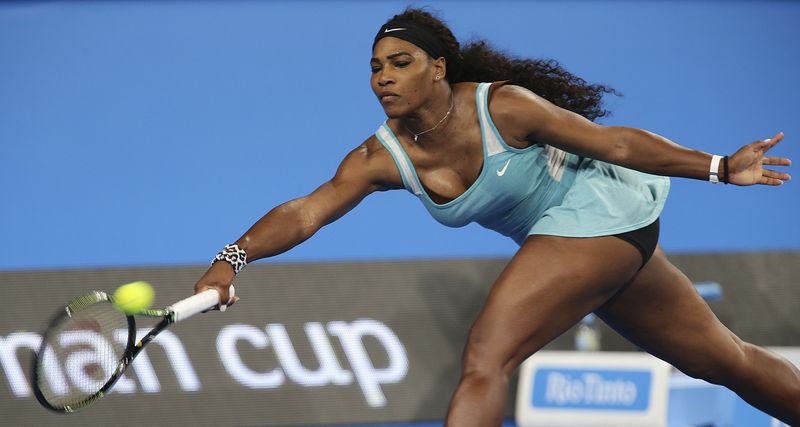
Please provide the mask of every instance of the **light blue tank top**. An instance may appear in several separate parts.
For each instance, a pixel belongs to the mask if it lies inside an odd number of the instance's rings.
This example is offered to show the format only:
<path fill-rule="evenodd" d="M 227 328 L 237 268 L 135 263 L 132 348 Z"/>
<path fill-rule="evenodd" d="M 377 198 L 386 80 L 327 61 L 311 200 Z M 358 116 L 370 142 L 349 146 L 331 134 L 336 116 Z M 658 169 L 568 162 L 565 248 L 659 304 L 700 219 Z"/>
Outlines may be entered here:
<path fill-rule="evenodd" d="M 405 188 L 417 196 L 435 219 L 446 226 L 461 227 L 473 221 L 487 228 L 508 236 L 521 245 L 529 234 L 540 234 L 573 237 L 592 237 L 622 233 L 644 227 L 657 219 L 663 207 L 669 188 L 669 178 L 651 175 L 580 156 L 541 144 L 522 149 L 512 147 L 505 143 L 490 117 L 488 106 L 490 83 L 480 83 L 476 90 L 476 102 L 482 137 L 484 161 L 480 176 L 462 195 L 444 204 L 436 204 L 425 191 L 410 159 L 395 135 L 385 121 L 376 133 L 377 138 L 391 154 L 400 172 Z"/>

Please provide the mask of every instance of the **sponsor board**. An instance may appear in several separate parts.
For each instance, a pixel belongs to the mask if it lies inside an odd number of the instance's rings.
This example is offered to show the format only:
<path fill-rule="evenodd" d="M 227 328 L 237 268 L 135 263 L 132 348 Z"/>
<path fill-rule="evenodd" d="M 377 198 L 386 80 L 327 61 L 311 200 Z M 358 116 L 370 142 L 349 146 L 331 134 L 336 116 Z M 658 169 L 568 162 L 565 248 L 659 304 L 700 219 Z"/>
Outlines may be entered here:
<path fill-rule="evenodd" d="M 635 411 L 647 410 L 650 402 L 650 394 L 641 392 L 643 390 L 649 390 L 652 379 L 652 372 L 645 370 L 636 371 L 628 370 L 552 368 L 541 368 L 535 372 L 532 403 L 532 408 Z"/>
<path fill-rule="evenodd" d="M 460 357 L 468 329 L 502 263 L 489 261 L 436 263 L 401 263 L 253 265 L 237 277 L 237 290 L 242 298 L 230 311 L 202 314 L 162 332 L 144 351 L 107 396 L 84 411 L 66 416 L 52 413 L 38 405 L 29 384 L 31 358 L 40 345 L 42 331 L 53 312 L 71 298 L 94 289 L 113 291 L 119 284 L 146 279 L 156 287 L 156 306 L 163 307 L 186 296 L 207 267 L 188 267 L 16 272 L 0 272 L 0 282 L 9 301 L 16 301 L 0 313 L 0 410 L 5 424 L 17 426 L 105 426 L 113 418 L 117 426 L 149 424 L 191 425 L 197 421 L 218 426 L 258 425 L 271 426 L 300 426 L 442 419 L 460 374 Z M 97 367 L 95 354 L 123 337 L 124 333 L 103 337 L 91 330 L 72 330 L 60 336 L 57 346 L 75 350 L 66 362 L 76 369 L 50 368 L 43 376 L 54 391 L 68 393 Z M 139 331 L 147 331 L 153 320 L 140 318 Z M 116 417 L 120 412 L 137 414 L 135 418 Z"/>
<path fill-rule="evenodd" d="M 670 366 L 648 354 L 619 352 L 540 352 L 528 359 L 521 367 L 517 393 L 516 420 L 520 427 L 547 426 L 614 426 L 647 427 L 666 426 L 667 395 Z"/>
<path fill-rule="evenodd" d="M 478 314 L 491 285 L 505 266 L 506 260 L 467 260 L 302 264 L 253 264 L 237 277 L 237 288 L 243 299 L 227 313 L 211 312 L 172 327 L 151 344 L 114 391 L 87 411 L 65 417 L 46 411 L 37 404 L 27 383 L 30 357 L 40 341 L 40 332 L 55 308 L 72 298 L 93 289 L 111 290 L 123 283 L 144 279 L 156 285 L 156 306 L 164 306 L 187 296 L 207 266 L 44 271 L 0 272 L 0 285 L 9 304 L 0 312 L 0 409 L 4 424 L 18 426 L 105 426 L 113 418 L 117 427 L 140 425 L 186 425 L 199 422 L 221 426 L 248 425 L 281 426 L 399 422 L 442 419 L 461 372 L 460 359 L 469 328 Z M 692 278 L 724 282 L 726 295 L 741 295 L 741 301 L 729 298 L 711 304 L 726 324 L 755 343 L 772 342 L 795 346 L 798 334 L 795 313 L 796 287 L 790 279 L 798 274 L 787 270 L 799 266 L 797 253 L 670 257 Z M 613 405 L 636 404 L 642 396 L 637 385 L 635 399 L 629 385 L 639 379 L 608 376 L 608 373 L 567 372 L 553 378 L 551 393 L 565 405 L 584 405 L 574 399 L 582 387 L 600 396 L 587 399 L 595 409 L 541 408 L 545 412 L 614 413 Z M 631 345 L 601 324 L 604 349 L 633 349 Z M 763 301 L 782 301 L 788 308 L 761 315 L 751 309 L 756 306 L 770 306 Z M 571 349 L 574 331 L 569 331 L 548 346 L 552 349 Z M 73 381 L 68 374 L 52 372 L 49 381 L 71 388 Z M 88 336 L 73 335 L 65 343 L 85 341 L 92 349 L 104 345 Z M 772 293 L 752 285 L 752 277 L 760 277 Z M 121 411 L 138 414 L 135 418 L 117 417 Z M 515 401 L 516 388 L 512 377 L 511 402 Z M 532 406 L 533 394 L 524 397 L 525 405 Z M 650 394 L 648 407 L 652 407 L 657 396 Z M 581 364 L 568 369 L 586 369 Z"/>
<path fill-rule="evenodd" d="M 338 321 L 326 323 L 310 322 L 303 325 L 316 358 L 316 368 L 307 368 L 301 361 L 285 326 L 277 323 L 261 328 L 245 324 L 226 325 L 216 336 L 217 358 L 233 380 L 248 389 L 276 389 L 289 382 L 305 387 L 345 386 L 357 383 L 368 406 L 379 407 L 387 405 L 381 385 L 398 383 L 404 379 L 408 369 L 408 361 L 404 346 L 388 326 L 374 319 L 360 319 L 350 322 Z M 89 393 L 103 386 L 87 374 L 103 352 L 112 353 L 111 346 L 102 335 L 93 331 L 74 330 L 61 333 L 56 341 L 60 346 L 59 352 L 66 354 L 63 371 L 57 363 L 47 363 L 43 376 L 56 395 L 68 395 L 74 387 L 87 387 L 80 392 Z M 36 352 L 41 342 L 39 334 L 31 332 L 16 332 L 0 338 L 0 365 L 5 373 L 12 395 L 16 398 L 31 397 L 29 382 L 23 371 L 22 349 Z M 163 331 L 150 345 L 162 347 L 170 369 L 176 378 L 178 387 L 182 392 L 199 392 L 203 388 L 190 357 L 178 336 L 170 331 Z M 115 385 L 112 394 L 161 393 L 161 382 L 145 349 L 134 361 L 131 368 Z M 243 360 L 238 348 L 241 342 L 258 349 L 266 349 L 270 344 L 279 363 L 267 371 L 259 372 Z M 388 359 L 387 367 L 376 367 L 363 345 L 366 339 L 377 341 Z M 333 351 L 331 336 L 336 337 L 346 356 L 346 362 L 341 362 Z M 127 330 L 114 330 L 116 340 L 123 344 L 127 338 Z M 150 330 L 140 329 L 139 338 Z"/>

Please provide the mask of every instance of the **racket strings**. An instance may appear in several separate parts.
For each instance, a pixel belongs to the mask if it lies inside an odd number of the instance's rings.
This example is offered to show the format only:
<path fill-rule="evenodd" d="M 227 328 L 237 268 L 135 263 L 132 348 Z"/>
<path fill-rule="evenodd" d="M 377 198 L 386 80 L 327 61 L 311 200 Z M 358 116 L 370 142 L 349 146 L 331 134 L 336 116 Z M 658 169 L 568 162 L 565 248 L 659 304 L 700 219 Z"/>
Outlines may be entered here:
<path fill-rule="evenodd" d="M 70 406 L 84 401 L 94 396 L 114 375 L 119 362 L 125 353 L 128 336 L 128 321 L 126 316 L 106 300 L 95 303 L 76 307 L 49 329 L 42 347 L 45 355 L 40 355 L 37 367 L 38 385 L 44 398 L 53 406 Z"/>

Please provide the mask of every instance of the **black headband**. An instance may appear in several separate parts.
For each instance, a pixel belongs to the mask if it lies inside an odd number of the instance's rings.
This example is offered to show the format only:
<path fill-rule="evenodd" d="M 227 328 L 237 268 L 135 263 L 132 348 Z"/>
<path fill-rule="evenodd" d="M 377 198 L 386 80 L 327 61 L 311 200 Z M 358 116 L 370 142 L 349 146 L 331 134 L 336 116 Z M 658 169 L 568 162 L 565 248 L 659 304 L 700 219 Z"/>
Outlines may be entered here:
<path fill-rule="evenodd" d="M 446 57 L 444 45 L 437 35 L 427 28 L 413 22 L 394 20 L 388 22 L 382 26 L 375 37 L 373 44 L 373 50 L 378 41 L 385 37 L 395 37 L 410 42 L 428 53 L 433 59 L 437 59 L 441 57 Z"/>

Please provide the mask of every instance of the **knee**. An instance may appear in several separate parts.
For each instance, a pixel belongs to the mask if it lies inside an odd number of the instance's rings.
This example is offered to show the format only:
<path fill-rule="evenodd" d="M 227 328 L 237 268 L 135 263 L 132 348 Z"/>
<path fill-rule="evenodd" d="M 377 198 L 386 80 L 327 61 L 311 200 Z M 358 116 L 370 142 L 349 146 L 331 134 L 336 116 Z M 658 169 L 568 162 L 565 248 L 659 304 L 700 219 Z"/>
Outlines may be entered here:
<path fill-rule="evenodd" d="M 483 335 L 478 331 L 472 330 L 463 354 L 462 367 L 462 376 L 466 378 L 471 378 L 475 379 L 484 378 L 495 378 L 502 377 L 509 378 L 514 368 L 511 364 L 512 354 L 506 351 L 497 343 L 493 343 L 491 339 Z"/>

